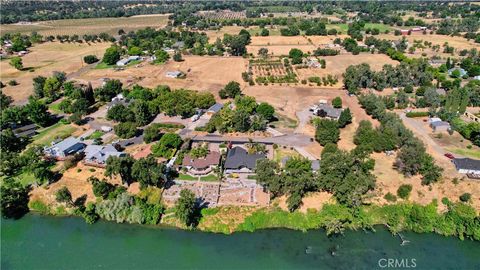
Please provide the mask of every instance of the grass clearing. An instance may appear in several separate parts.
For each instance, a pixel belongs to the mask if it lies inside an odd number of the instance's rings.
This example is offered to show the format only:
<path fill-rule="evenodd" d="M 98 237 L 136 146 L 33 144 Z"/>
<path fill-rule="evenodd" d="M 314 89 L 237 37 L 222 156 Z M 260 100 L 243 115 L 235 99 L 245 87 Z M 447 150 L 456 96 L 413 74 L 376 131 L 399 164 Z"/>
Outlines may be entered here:
<path fill-rule="evenodd" d="M 59 122 L 51 126 L 39 131 L 39 133 L 33 137 L 33 143 L 39 145 L 47 145 L 51 143 L 53 141 L 58 138 L 63 139 L 68 137 L 72 135 L 77 129 L 77 128 L 68 124 L 64 124 Z"/>
<path fill-rule="evenodd" d="M 467 157 L 475 159 L 480 159 L 480 151 L 479 151 L 476 149 L 472 149 L 454 148 L 447 148 L 446 150 L 455 154 L 461 155 Z"/>
<path fill-rule="evenodd" d="M 279 163 L 281 162 L 283 158 L 288 157 L 299 157 L 301 156 L 298 152 L 293 149 L 287 148 L 285 149 L 281 147 L 278 147 L 278 148 L 274 150 L 274 161 L 278 162 Z"/>
<path fill-rule="evenodd" d="M 94 69 L 107 69 L 116 67 L 116 65 L 109 65 L 103 62 L 101 62 L 97 64 Z"/>
<path fill-rule="evenodd" d="M 60 114 L 64 112 L 59 108 L 60 106 L 60 102 L 56 102 L 58 103 L 52 103 L 48 105 L 50 111 L 51 111 L 56 114 Z"/>
<path fill-rule="evenodd" d="M 209 174 L 209 175 L 202 177 L 200 177 L 200 181 L 213 182 L 218 182 L 218 177 L 214 174 Z"/>
<path fill-rule="evenodd" d="M 91 135 L 86 138 L 86 139 L 91 140 L 100 139 L 104 134 L 105 133 L 99 130 L 95 130 Z"/>
<path fill-rule="evenodd" d="M 113 18 L 98 18 L 76 19 L 71 19 L 44 21 L 27 24 L 2 24 L 2 33 L 8 33 L 17 32 L 30 34 L 32 31 L 36 31 L 42 35 L 71 35 L 75 34 L 79 35 L 88 34 L 97 34 L 104 32 L 113 35 L 117 35 L 120 28 L 127 32 L 148 27 L 157 28 L 164 27 L 168 21 L 168 14 L 153 14 L 148 16 L 137 16 Z"/>
<path fill-rule="evenodd" d="M 379 29 L 379 31 L 383 33 L 384 32 L 387 30 L 392 31 L 393 29 L 391 26 L 379 23 L 366 23 L 364 29 L 371 28 L 371 29 L 375 28 Z M 342 33 L 346 33 L 348 30 L 348 24 L 328 24 L 326 25 L 327 29 L 336 29 L 337 31 L 341 31 Z"/>
<path fill-rule="evenodd" d="M 198 177 L 194 177 L 187 174 L 179 173 L 179 177 L 178 175 L 177 180 L 193 181 L 197 181 L 198 179 Z"/>

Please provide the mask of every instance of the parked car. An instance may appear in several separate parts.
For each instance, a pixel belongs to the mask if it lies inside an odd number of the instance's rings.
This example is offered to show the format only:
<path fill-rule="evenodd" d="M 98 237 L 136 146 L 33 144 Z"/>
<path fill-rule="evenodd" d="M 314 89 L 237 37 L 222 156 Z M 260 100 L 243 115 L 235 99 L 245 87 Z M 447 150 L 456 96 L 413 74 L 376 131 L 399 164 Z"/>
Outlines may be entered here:
<path fill-rule="evenodd" d="M 454 158 L 453 154 L 449 153 L 445 153 L 444 156 L 450 159 L 454 159 L 455 157 Z"/>

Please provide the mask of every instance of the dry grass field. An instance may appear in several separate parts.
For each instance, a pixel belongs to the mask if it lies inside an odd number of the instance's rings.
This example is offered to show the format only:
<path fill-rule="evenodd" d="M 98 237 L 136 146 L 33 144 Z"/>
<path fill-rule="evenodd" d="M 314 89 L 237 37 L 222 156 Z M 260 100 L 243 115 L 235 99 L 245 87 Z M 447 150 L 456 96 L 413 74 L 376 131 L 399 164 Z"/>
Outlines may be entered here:
<path fill-rule="evenodd" d="M 185 56 L 184 61 L 180 62 L 170 61 L 163 65 L 152 65 L 148 63 L 142 63 L 141 67 L 129 67 L 121 71 L 115 71 L 112 69 L 93 69 L 79 76 L 73 78 L 82 81 L 91 81 L 94 87 L 101 85 L 101 78 L 120 79 L 124 84 L 137 83 L 143 86 L 152 88 L 162 84 L 167 85 L 174 89 L 181 88 L 185 88 L 193 90 L 203 90 L 210 91 L 217 96 L 219 90 L 232 80 L 242 82 L 241 73 L 246 70 L 247 60 L 240 57 L 219 57 L 197 56 Z M 166 72 L 179 70 L 187 74 L 186 79 L 178 79 L 168 78 L 165 76 Z"/>
<path fill-rule="evenodd" d="M 462 37 L 455 37 L 443 35 L 432 34 L 428 34 L 424 35 L 420 32 L 416 32 L 409 35 L 403 36 L 408 40 L 411 46 L 415 40 L 421 40 L 430 42 L 434 45 L 438 45 L 442 46 L 446 41 L 451 46 L 458 50 L 466 49 L 479 48 L 479 44 L 474 42 L 473 40 L 468 41 L 468 40 Z M 402 38 L 402 36 L 396 36 L 392 34 L 381 34 L 375 37 L 382 39 L 393 40 L 398 40 Z M 443 51 L 443 47 L 441 47 L 440 51 Z"/>
<path fill-rule="evenodd" d="M 248 53 L 252 53 L 253 55 L 257 55 L 260 48 L 268 48 L 269 54 L 277 56 L 282 55 L 288 55 L 289 51 L 293 48 L 297 48 L 301 50 L 306 53 L 311 53 L 321 45 L 328 44 L 333 44 L 334 39 L 338 37 L 342 38 L 346 37 L 343 35 L 336 36 L 296 36 L 292 37 L 278 36 L 270 36 L 266 37 L 256 36 L 252 36 L 252 42 L 247 47 Z"/>
<path fill-rule="evenodd" d="M 381 70 L 385 64 L 396 65 L 399 63 L 391 59 L 387 56 L 383 54 L 377 54 L 363 53 L 358 55 L 344 54 L 332 56 L 319 57 L 326 60 L 326 69 L 316 68 L 308 68 L 296 69 L 297 74 L 299 75 L 299 79 L 308 79 L 309 77 L 316 76 L 323 77 L 328 75 L 337 76 L 339 81 L 335 87 L 337 88 L 342 85 L 342 75 L 345 71 L 348 66 L 352 65 L 356 65 L 360 64 L 365 63 L 369 64 L 372 70 Z"/>
<path fill-rule="evenodd" d="M 33 189 L 30 195 L 31 201 L 39 200 L 48 205 L 56 205 L 55 192 L 64 186 L 66 186 L 71 191 L 73 200 L 85 194 L 87 195 L 87 201 L 95 201 L 95 196 L 94 196 L 91 183 L 86 180 L 92 176 L 96 177 L 101 180 L 105 178 L 109 183 L 116 184 L 121 184 L 121 180 L 116 177 L 109 179 L 104 176 L 105 169 L 86 166 L 79 162 L 77 166 L 65 171 L 61 179 L 54 183 L 48 186 L 48 188 L 40 187 Z"/>
<path fill-rule="evenodd" d="M 373 193 L 372 202 L 383 204 L 388 202 L 382 197 L 389 192 L 395 195 L 399 186 L 403 184 L 410 184 L 413 188 L 409 200 L 415 202 L 426 205 L 435 199 L 438 201 L 440 209 L 445 209 L 445 207 L 441 202 L 442 198 L 446 197 L 453 201 L 458 201 L 460 195 L 467 192 L 472 194 L 472 205 L 475 209 L 480 210 L 480 185 L 477 181 L 466 178 L 463 179 L 459 178 L 458 183 L 454 183 L 453 178 L 449 177 L 445 177 L 437 183 L 430 187 L 421 185 L 421 176 L 407 178 L 392 168 L 395 160 L 395 156 L 387 156 L 382 153 L 375 153 L 371 156 L 375 159 L 375 166 L 374 173 L 377 177 L 377 186 Z"/>
<path fill-rule="evenodd" d="M 42 35 L 71 35 L 75 34 L 79 35 L 90 34 L 98 34 L 104 32 L 112 35 L 116 35 L 119 29 L 123 29 L 127 32 L 148 27 L 157 28 L 166 26 L 169 14 L 156 14 L 154 15 L 142 15 L 129 17 L 115 18 L 99 18 L 77 19 L 58 20 L 37 22 L 29 24 L 13 24 L 1 25 L 1 34 L 13 32 L 29 33 L 35 31 Z"/>
<path fill-rule="evenodd" d="M 62 71 L 68 74 L 77 71 L 84 66 L 83 59 L 85 55 L 93 54 L 101 58 L 106 48 L 111 45 L 108 43 L 93 43 L 89 45 L 85 44 L 80 44 L 52 42 L 47 42 L 30 48 L 30 53 L 22 57 L 24 67 L 32 70 L 19 71 L 10 66 L 8 59 L 0 62 L 0 78 L 3 84 L 13 79 L 20 84 L 16 86 L 7 86 L 1 90 L 13 98 L 18 103 L 25 102 L 29 96 L 33 93 L 32 78 L 40 75 L 45 76 L 51 76 L 53 71 Z"/>

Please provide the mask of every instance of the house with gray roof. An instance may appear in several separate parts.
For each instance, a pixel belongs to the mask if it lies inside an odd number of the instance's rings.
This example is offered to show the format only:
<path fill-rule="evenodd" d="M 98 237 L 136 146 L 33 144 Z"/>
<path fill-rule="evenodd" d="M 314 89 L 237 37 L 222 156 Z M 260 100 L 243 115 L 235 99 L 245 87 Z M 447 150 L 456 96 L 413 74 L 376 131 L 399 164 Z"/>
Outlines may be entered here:
<path fill-rule="evenodd" d="M 218 112 L 223 108 L 223 104 L 219 103 L 215 103 L 215 104 L 211 106 L 211 107 L 207 109 L 207 114 L 212 115 Z"/>
<path fill-rule="evenodd" d="M 237 146 L 233 148 L 228 150 L 224 166 L 225 173 L 249 173 L 253 172 L 256 166 L 257 160 L 266 158 L 265 154 L 250 154 L 243 148 Z"/>
<path fill-rule="evenodd" d="M 57 143 L 53 144 L 49 147 L 44 148 L 44 153 L 48 156 L 56 159 L 61 160 L 65 159 L 67 156 L 75 154 L 81 152 L 85 149 L 85 145 L 80 139 L 72 137 L 70 137 L 66 139 Z"/>
<path fill-rule="evenodd" d="M 16 137 L 29 137 L 29 138 L 35 135 L 36 133 L 37 126 L 34 124 L 31 124 L 22 126 L 19 127 L 15 125 L 12 125 L 12 130 Z"/>
<path fill-rule="evenodd" d="M 448 122 L 444 121 L 433 121 L 435 122 L 431 122 L 430 125 L 434 132 L 436 132 L 449 131 L 451 128 L 450 124 Z"/>
<path fill-rule="evenodd" d="M 480 175 L 480 160 L 473 159 L 469 158 L 456 158 L 452 160 L 458 172 L 463 174 L 467 174 Z"/>
<path fill-rule="evenodd" d="M 121 157 L 127 155 L 124 153 L 119 151 L 112 145 L 105 145 L 107 146 L 99 145 L 88 145 L 85 149 L 85 154 L 84 163 L 87 165 L 99 167 L 105 167 L 108 157 L 112 156 Z"/>
<path fill-rule="evenodd" d="M 328 104 L 321 104 L 317 106 L 316 107 L 313 111 L 314 114 L 321 117 L 326 118 L 333 120 L 338 120 L 340 116 L 343 109 L 338 108 L 334 108 L 334 107 Z"/>

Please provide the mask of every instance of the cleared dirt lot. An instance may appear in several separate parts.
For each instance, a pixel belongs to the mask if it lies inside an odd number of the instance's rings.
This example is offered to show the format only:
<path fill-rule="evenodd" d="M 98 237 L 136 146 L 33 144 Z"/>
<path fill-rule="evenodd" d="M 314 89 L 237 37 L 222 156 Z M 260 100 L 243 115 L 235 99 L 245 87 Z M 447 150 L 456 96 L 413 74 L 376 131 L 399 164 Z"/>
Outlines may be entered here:
<path fill-rule="evenodd" d="M 155 14 L 153 15 L 142 15 L 129 17 L 115 18 L 99 18 L 77 19 L 58 20 L 37 22 L 29 24 L 5 24 L 1 25 L 2 31 L 1 29 L 1 34 L 13 32 L 29 33 L 35 31 L 42 35 L 71 35 L 75 34 L 79 35 L 88 34 L 97 34 L 104 32 L 113 35 L 117 35 L 119 29 L 123 29 L 127 32 L 148 27 L 157 28 L 166 26 L 169 14 Z"/>
<path fill-rule="evenodd" d="M 146 87 L 154 87 L 164 84 L 168 85 L 174 89 L 181 88 L 210 91 L 215 94 L 231 80 L 242 82 L 241 73 L 246 70 L 247 60 L 240 57 L 219 57 L 185 56 L 183 62 L 178 62 L 170 61 L 163 65 L 152 65 L 148 63 L 142 63 L 142 67 L 129 67 L 122 71 L 115 71 L 112 69 L 93 69 L 83 74 L 76 79 L 87 81 L 92 81 L 93 86 L 101 84 L 100 78 L 105 78 L 118 79 L 127 84 L 128 79 Z M 168 78 L 165 76 L 166 72 L 178 70 L 187 73 L 186 79 L 178 79 Z"/>
<path fill-rule="evenodd" d="M 83 57 L 90 54 L 97 55 L 100 59 L 106 48 L 111 45 L 108 43 L 102 43 L 80 44 L 52 42 L 47 42 L 30 48 L 30 53 L 22 57 L 23 65 L 26 68 L 31 68 L 33 72 L 29 70 L 20 71 L 15 69 L 9 64 L 9 60 L 4 60 L 0 62 L 0 79 L 5 84 L 10 80 L 15 80 L 20 84 L 16 86 L 7 86 L 1 90 L 13 98 L 18 104 L 26 101 L 29 95 L 33 94 L 32 78 L 39 76 L 51 76 L 53 71 L 62 71 L 68 74 L 77 71 L 86 65 L 83 61 Z"/>

